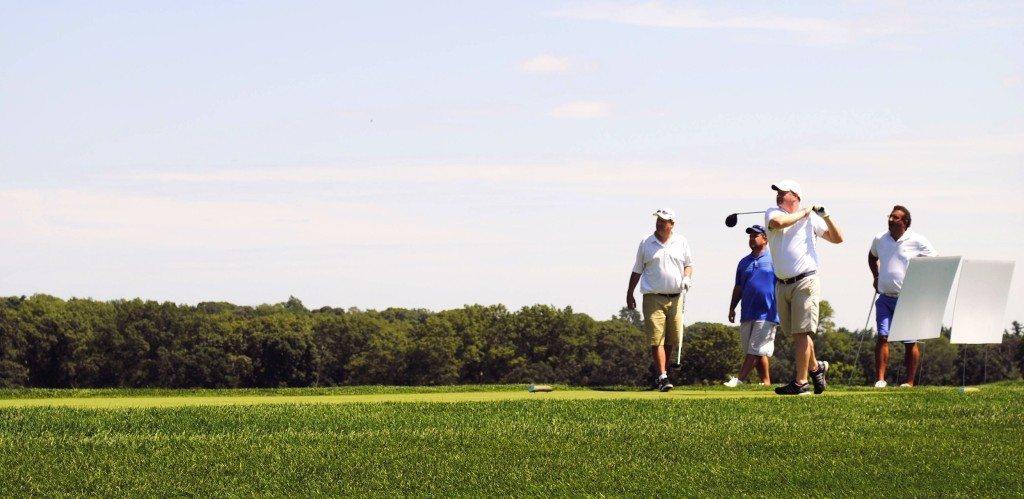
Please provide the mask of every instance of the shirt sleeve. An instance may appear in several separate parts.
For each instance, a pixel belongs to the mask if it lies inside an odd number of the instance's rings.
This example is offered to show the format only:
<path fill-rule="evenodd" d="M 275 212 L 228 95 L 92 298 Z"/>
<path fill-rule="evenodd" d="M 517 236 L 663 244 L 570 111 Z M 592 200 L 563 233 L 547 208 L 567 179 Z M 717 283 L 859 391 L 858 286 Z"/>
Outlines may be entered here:
<path fill-rule="evenodd" d="M 825 221 L 819 216 L 815 213 L 811 212 L 809 216 L 812 224 L 813 230 L 816 236 L 821 237 L 827 231 L 828 227 Z"/>
<path fill-rule="evenodd" d="M 640 242 L 637 252 L 632 272 L 638 274 L 642 274 L 643 272 L 644 264 L 643 260 L 644 254 L 644 245 L 646 238 Z"/>
<path fill-rule="evenodd" d="M 765 212 L 764 227 L 765 229 L 770 230 L 770 221 L 784 214 L 783 210 L 776 207 L 774 208 L 770 208 Z"/>
<path fill-rule="evenodd" d="M 742 279 L 743 272 L 744 266 L 744 260 L 746 259 L 741 259 L 737 266 L 735 277 L 735 286 L 743 286 Z"/>
<path fill-rule="evenodd" d="M 927 239 L 922 236 L 919 236 L 918 247 L 918 256 L 934 257 L 939 255 L 938 253 Z"/>
<path fill-rule="evenodd" d="M 869 251 L 871 255 L 877 258 L 879 256 L 878 249 L 879 237 L 877 236 L 873 238 Z"/>

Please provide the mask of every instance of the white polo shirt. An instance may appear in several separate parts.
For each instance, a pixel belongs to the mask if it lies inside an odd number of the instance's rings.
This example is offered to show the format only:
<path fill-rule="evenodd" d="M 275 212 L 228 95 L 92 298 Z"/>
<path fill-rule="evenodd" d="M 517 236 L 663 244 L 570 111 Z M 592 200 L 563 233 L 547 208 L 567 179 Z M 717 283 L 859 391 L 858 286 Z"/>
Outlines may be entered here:
<path fill-rule="evenodd" d="M 818 257 L 816 251 L 816 237 L 822 236 L 827 229 L 827 225 L 822 218 L 812 212 L 806 217 L 788 227 L 781 229 L 770 229 L 770 220 L 788 213 L 777 207 L 773 207 L 766 210 L 764 227 L 768 228 L 767 237 L 776 277 L 780 279 L 788 279 L 807 272 L 818 270 Z"/>
<path fill-rule="evenodd" d="M 879 292 L 886 294 L 898 294 L 901 290 L 910 259 L 923 256 L 928 257 L 939 256 L 937 252 L 926 238 L 917 233 L 907 230 L 898 240 L 894 240 L 888 231 L 881 232 L 875 236 L 870 249 L 871 254 L 879 259 L 879 273 L 878 284 Z"/>
<path fill-rule="evenodd" d="M 661 294 L 674 294 L 682 292 L 683 271 L 686 266 L 692 266 L 692 258 L 688 244 L 684 237 L 672 234 L 667 242 L 663 245 L 653 233 L 640 242 L 635 261 L 633 272 L 641 275 L 640 284 L 640 290 L 642 294 L 656 293 Z"/>

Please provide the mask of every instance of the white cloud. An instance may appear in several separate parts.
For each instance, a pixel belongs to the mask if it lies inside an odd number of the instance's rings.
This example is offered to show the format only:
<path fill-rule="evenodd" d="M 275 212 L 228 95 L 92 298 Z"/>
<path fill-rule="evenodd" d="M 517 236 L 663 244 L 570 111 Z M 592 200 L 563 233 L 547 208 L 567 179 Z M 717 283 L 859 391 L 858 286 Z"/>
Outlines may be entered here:
<path fill-rule="evenodd" d="M 556 118 L 569 119 L 590 119 L 608 117 L 610 109 L 608 104 L 604 102 L 594 101 L 578 101 L 564 104 L 552 110 L 549 115 Z"/>
<path fill-rule="evenodd" d="M 520 62 L 518 66 L 520 71 L 528 73 L 569 73 L 586 71 L 593 68 L 593 64 L 564 57 L 561 57 L 548 54 L 541 54 L 532 58 Z"/>
<path fill-rule="evenodd" d="M 742 15 L 720 14 L 700 9 L 665 4 L 659 0 L 636 4 L 600 4 L 560 10 L 550 13 L 551 16 L 591 21 L 619 23 L 639 26 L 684 29 L 706 29 L 753 30 L 783 32 L 799 35 L 809 42 L 817 44 L 837 44 L 848 43 L 861 38 L 883 36 L 911 31 L 914 24 L 903 16 L 896 18 L 877 17 L 867 20 L 842 22 L 825 18 L 769 15 Z"/>
<path fill-rule="evenodd" d="M 127 244 L 131 246 L 194 247 L 221 249 L 262 247 L 330 245 L 401 244 L 411 241 L 426 243 L 447 241 L 458 235 L 455 231 L 384 203 L 360 203 L 331 200 L 310 200 L 293 197 L 271 201 L 189 200 L 168 196 L 143 196 L 125 192 L 62 188 L 49 190 L 0 190 L 0 209 L 13 215 L 0 221 L 0 231 L 20 240 L 50 241 L 60 245 L 75 244 Z M 385 222 L 389 226 L 402 226 L 401 232 L 383 229 Z"/>
<path fill-rule="evenodd" d="M 1024 86 L 1024 75 L 1018 74 L 1014 74 L 1012 75 L 1008 75 L 1003 77 L 1001 82 L 1004 88 L 1019 88 Z"/>

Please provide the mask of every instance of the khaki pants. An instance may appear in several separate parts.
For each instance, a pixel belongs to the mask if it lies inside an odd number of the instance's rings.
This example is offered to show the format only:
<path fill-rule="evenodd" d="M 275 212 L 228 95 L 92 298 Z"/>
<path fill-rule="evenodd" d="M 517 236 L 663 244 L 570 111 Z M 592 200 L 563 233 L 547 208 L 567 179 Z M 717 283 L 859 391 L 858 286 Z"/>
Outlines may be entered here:
<path fill-rule="evenodd" d="M 791 284 L 783 284 L 777 281 L 775 288 L 781 331 L 786 334 L 816 333 L 819 319 L 820 283 L 818 275 L 812 275 Z"/>
<path fill-rule="evenodd" d="M 644 294 L 643 299 L 643 311 L 646 331 L 650 334 L 651 346 L 672 345 L 680 345 L 683 335 L 683 312 L 685 305 L 685 299 L 683 294 L 673 298 L 655 294 Z"/>

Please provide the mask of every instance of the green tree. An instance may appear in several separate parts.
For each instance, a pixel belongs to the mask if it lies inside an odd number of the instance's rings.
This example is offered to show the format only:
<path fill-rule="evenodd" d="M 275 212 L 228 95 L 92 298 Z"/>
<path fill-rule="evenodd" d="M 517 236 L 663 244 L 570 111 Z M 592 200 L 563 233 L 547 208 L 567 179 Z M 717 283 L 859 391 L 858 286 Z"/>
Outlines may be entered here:
<path fill-rule="evenodd" d="M 407 363 L 407 383 L 415 385 L 440 384 L 454 384 L 459 380 L 459 376 L 462 366 L 460 360 L 457 356 L 462 341 L 452 325 L 444 317 L 430 316 L 424 322 L 413 327 L 411 333 L 413 344 Z"/>
<path fill-rule="evenodd" d="M 29 370 L 25 365 L 25 353 L 28 348 L 28 339 L 25 332 L 28 326 L 22 319 L 18 311 L 24 298 L 10 297 L 0 301 L 0 388 L 14 388 L 26 386 L 29 380 Z"/>
<path fill-rule="evenodd" d="M 597 336 L 596 355 L 602 361 L 599 367 L 590 377 L 590 383 L 597 385 L 645 385 L 649 383 L 649 367 L 651 360 L 649 341 L 642 329 L 624 321 L 614 319 L 597 325 Z"/>
<path fill-rule="evenodd" d="M 247 339 L 247 355 L 252 361 L 253 383 L 259 387 L 293 387 L 310 386 L 316 382 L 317 376 L 318 358 L 308 320 L 303 317 L 291 314 L 279 314 L 270 316 L 260 317 L 246 322 L 241 328 Z"/>
<path fill-rule="evenodd" d="M 712 383 L 726 379 L 728 374 L 736 372 L 742 362 L 743 354 L 739 344 L 739 336 L 737 328 L 717 323 L 698 322 L 686 328 L 683 344 L 683 357 L 679 381 L 683 383 Z"/>

